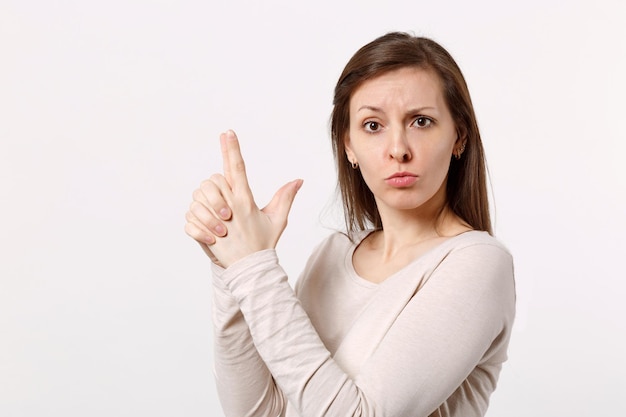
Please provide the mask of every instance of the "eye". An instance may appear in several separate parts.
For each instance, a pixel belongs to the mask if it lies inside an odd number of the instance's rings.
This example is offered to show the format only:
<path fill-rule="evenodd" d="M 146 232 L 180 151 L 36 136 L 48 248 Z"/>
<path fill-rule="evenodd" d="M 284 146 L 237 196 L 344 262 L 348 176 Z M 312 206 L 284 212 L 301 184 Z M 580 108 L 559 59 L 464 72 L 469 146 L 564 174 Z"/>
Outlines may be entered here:
<path fill-rule="evenodd" d="M 368 132 L 375 132 L 379 131 L 381 127 L 379 123 L 375 121 L 368 121 L 364 123 L 364 129 Z"/>
<path fill-rule="evenodd" d="M 433 120 L 428 117 L 423 116 L 419 116 L 414 120 L 413 124 L 419 128 L 427 128 L 431 126 L 433 122 Z"/>

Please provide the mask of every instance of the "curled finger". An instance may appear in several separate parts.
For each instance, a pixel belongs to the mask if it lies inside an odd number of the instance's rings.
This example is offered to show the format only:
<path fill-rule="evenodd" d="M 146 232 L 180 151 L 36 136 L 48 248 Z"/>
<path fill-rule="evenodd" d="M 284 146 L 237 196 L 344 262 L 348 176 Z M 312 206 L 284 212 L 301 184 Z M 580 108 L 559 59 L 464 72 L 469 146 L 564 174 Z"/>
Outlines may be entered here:
<path fill-rule="evenodd" d="M 227 233 L 227 228 L 217 217 L 215 213 L 208 207 L 197 201 L 193 201 L 189 208 L 189 212 L 193 217 L 195 223 L 202 226 L 207 232 L 211 233 L 217 237 L 224 237 Z"/>
<path fill-rule="evenodd" d="M 206 181 L 201 186 L 201 190 L 208 206 L 217 214 L 220 219 L 227 221 L 232 217 L 231 205 L 233 204 L 233 200 L 232 191 L 225 177 L 219 174 L 214 174 Z"/>
<path fill-rule="evenodd" d="M 187 235 L 188 235 L 198 242 L 202 244 L 211 245 L 215 243 L 215 236 L 206 229 L 195 217 L 191 212 L 187 212 L 186 217 L 187 222 L 184 229 Z"/>
<path fill-rule="evenodd" d="M 185 232 L 197 241 L 205 253 L 211 260 L 214 263 L 220 266 L 223 266 L 219 260 L 213 253 L 209 247 L 211 245 L 203 241 L 202 240 L 205 232 L 194 223 L 189 221 L 185 226 Z"/>

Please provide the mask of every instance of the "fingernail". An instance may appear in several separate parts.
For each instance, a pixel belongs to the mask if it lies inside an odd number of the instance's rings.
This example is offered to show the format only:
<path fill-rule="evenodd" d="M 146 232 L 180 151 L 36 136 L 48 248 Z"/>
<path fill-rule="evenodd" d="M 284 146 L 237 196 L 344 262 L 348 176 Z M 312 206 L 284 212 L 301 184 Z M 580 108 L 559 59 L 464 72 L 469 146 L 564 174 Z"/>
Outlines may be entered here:
<path fill-rule="evenodd" d="M 229 218 L 230 217 L 230 213 L 228 208 L 221 208 L 219 212 L 220 217 L 225 220 Z"/>
<path fill-rule="evenodd" d="M 223 235 L 225 232 L 225 230 L 223 226 L 221 225 L 217 225 L 215 228 L 215 232 L 219 235 Z"/>

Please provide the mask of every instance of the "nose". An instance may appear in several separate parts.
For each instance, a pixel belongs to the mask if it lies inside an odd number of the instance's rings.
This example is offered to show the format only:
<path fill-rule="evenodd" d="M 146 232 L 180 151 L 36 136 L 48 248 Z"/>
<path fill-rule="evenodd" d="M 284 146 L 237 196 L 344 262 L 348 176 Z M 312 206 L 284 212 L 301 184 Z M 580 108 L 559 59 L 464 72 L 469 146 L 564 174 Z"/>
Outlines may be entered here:
<path fill-rule="evenodd" d="M 409 161 L 412 157 L 406 135 L 405 131 L 402 129 L 396 129 L 392 134 L 390 146 L 389 153 L 390 158 L 397 160 L 399 162 L 405 162 Z"/>

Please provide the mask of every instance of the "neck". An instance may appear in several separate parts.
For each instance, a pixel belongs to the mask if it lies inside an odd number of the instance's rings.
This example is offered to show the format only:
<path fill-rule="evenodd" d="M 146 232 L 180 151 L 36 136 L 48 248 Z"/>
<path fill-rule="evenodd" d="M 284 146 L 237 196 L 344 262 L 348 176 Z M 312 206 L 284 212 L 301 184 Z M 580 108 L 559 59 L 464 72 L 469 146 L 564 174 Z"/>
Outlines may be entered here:
<path fill-rule="evenodd" d="M 431 216 L 423 216 L 412 211 L 396 212 L 392 214 L 386 215 L 381 211 L 381 217 L 383 228 L 377 235 L 372 243 L 380 250 L 384 259 L 389 259 L 397 255 L 400 251 L 425 241 L 442 236 L 437 215 Z M 446 217 L 445 208 L 442 217 Z"/>
<path fill-rule="evenodd" d="M 371 237 L 370 243 L 372 248 L 376 248 L 380 252 L 383 261 L 391 259 L 406 249 L 414 248 L 423 243 L 453 236 L 472 229 L 447 207 L 444 195 L 439 195 L 418 208 L 410 210 L 399 210 L 382 205 L 378 206 L 383 229 Z"/>

